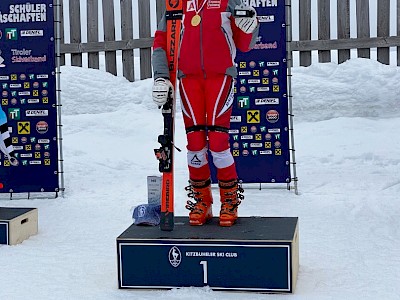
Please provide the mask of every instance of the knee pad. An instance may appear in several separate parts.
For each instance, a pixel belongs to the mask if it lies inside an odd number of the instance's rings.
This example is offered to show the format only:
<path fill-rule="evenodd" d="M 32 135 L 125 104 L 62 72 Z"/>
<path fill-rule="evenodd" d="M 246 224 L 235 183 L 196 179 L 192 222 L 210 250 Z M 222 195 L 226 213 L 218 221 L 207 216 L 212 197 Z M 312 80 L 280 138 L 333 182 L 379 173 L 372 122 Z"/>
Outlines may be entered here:
<path fill-rule="evenodd" d="M 207 149 L 205 146 L 202 150 L 198 151 L 192 151 L 188 150 L 187 155 L 188 166 L 195 168 L 200 168 L 208 164 L 207 153 Z"/>
<path fill-rule="evenodd" d="M 219 169 L 226 168 L 234 164 L 234 160 L 229 148 L 225 150 L 218 152 L 211 151 L 212 156 L 213 158 L 213 162 L 216 168 Z"/>

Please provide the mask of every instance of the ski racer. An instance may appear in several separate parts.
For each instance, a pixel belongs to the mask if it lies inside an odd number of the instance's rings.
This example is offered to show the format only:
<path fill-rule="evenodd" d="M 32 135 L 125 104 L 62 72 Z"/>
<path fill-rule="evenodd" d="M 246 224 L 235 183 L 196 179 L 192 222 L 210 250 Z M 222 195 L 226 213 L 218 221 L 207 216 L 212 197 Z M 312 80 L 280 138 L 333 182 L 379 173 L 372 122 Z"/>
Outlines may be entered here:
<path fill-rule="evenodd" d="M 178 68 L 179 88 L 183 115 L 187 138 L 187 160 L 189 172 L 189 186 L 185 188 L 194 201 L 189 200 L 186 206 L 190 211 L 189 218 L 191 225 L 203 225 L 213 217 L 212 210 L 213 197 L 212 199 L 210 172 L 207 155 L 207 149 L 211 153 L 216 170 L 220 194 L 221 207 L 219 217 L 219 226 L 232 226 L 238 218 L 238 206 L 243 198 L 243 190 L 239 181 L 233 157 L 230 150 L 229 135 L 230 119 L 234 97 L 234 79 L 237 74 L 236 66 L 234 61 L 237 49 L 243 52 L 251 50 L 257 40 L 259 27 L 254 7 L 243 6 L 240 0 L 183 0 L 183 12 L 182 27 L 178 60 Z M 169 80 L 170 78 L 166 52 L 167 46 L 166 20 L 164 15 L 156 31 L 153 47 L 152 62 L 154 75 L 153 100 L 159 107 L 167 103 L 168 93 L 174 88 Z M 243 10 L 250 12 L 250 16 L 234 17 L 234 10 L 239 7 Z"/>

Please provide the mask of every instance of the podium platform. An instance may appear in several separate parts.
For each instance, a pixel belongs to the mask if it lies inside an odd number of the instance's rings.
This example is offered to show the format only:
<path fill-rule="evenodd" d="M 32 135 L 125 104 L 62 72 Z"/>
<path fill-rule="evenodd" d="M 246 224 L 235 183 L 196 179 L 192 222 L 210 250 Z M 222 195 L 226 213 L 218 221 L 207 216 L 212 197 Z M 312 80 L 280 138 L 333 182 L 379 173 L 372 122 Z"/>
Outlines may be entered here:
<path fill-rule="evenodd" d="M 239 218 L 236 225 L 229 227 L 219 227 L 218 218 L 214 218 L 211 223 L 203 226 L 190 226 L 188 217 L 175 217 L 175 229 L 171 231 L 161 231 L 159 227 L 152 227 L 132 225 L 117 238 L 119 289 L 169 289 L 179 287 L 199 287 L 208 286 L 214 290 L 224 290 L 275 293 L 294 293 L 299 265 L 299 247 L 298 218 L 281 218 L 251 217 Z"/>
<path fill-rule="evenodd" d="M 0 207 L 0 244 L 12 245 L 19 244 L 30 236 L 36 234 L 38 231 L 38 210 L 35 208 L 18 208 Z"/>

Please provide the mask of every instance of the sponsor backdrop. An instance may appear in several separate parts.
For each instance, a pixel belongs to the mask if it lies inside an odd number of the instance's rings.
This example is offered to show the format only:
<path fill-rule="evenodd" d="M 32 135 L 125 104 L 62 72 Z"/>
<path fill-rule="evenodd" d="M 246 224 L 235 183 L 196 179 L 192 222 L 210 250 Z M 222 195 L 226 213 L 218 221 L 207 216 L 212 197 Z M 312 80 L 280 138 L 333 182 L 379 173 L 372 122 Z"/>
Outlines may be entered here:
<path fill-rule="evenodd" d="M 287 76 L 286 49 L 285 0 L 272 0 L 268 1 L 244 0 L 244 3 L 252 6 L 256 9 L 260 26 L 260 30 L 256 45 L 251 52 L 243 53 L 238 52 L 236 60 L 238 72 L 235 85 L 235 98 L 231 120 L 230 140 L 231 148 L 236 164 L 239 177 L 244 183 L 265 183 L 269 182 L 284 183 L 290 182 L 290 163 L 288 117 Z M 213 182 L 217 181 L 214 168 L 213 173 Z"/>
<path fill-rule="evenodd" d="M 26 2 L 9 0 L 0 0 L 0 77 L 1 107 L 8 117 L 8 126 L 19 163 L 19 166 L 11 166 L 7 159 L 1 153 L 0 164 L 0 183 L 4 184 L 0 192 L 45 192 L 58 191 L 58 175 L 57 118 L 55 66 L 55 49 L 53 0 L 31 0 Z"/>

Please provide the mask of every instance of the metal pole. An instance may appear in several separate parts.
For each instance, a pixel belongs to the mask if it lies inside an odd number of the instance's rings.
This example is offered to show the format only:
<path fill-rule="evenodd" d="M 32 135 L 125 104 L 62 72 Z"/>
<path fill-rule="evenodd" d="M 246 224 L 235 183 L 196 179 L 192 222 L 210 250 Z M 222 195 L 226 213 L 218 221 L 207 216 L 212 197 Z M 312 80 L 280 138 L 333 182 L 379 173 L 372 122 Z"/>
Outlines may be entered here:
<path fill-rule="evenodd" d="M 289 121 L 289 131 L 290 137 L 289 146 L 291 153 L 291 162 L 290 162 L 292 170 L 292 178 L 296 195 L 298 195 L 298 189 L 297 182 L 298 180 L 296 170 L 296 164 L 294 142 L 294 128 L 293 124 L 294 124 L 293 120 L 294 114 L 293 116 L 292 93 L 292 86 L 291 82 L 292 76 L 291 69 L 293 65 L 293 59 L 291 47 L 292 37 L 292 21 L 291 0 L 286 0 L 286 18 L 287 48 L 287 69 L 288 79 L 287 83 L 288 93 L 288 99 Z"/>
<path fill-rule="evenodd" d="M 64 197 L 64 189 L 65 191 L 64 182 L 63 154 L 62 145 L 62 131 L 61 108 L 62 104 L 61 103 L 61 86 L 60 77 L 61 71 L 60 69 L 61 65 L 61 61 L 60 57 L 61 53 L 60 49 L 61 41 L 61 17 L 60 19 L 61 13 L 61 5 L 60 0 L 55 0 L 56 4 L 56 17 L 55 15 L 56 20 L 55 25 L 56 23 L 56 90 L 57 98 L 56 96 L 57 114 L 57 137 L 59 157 L 58 167 L 59 165 L 58 174 L 60 182 L 60 186 L 61 196 Z"/>

